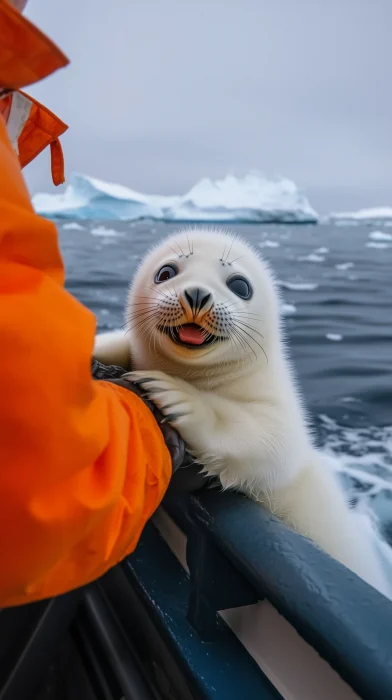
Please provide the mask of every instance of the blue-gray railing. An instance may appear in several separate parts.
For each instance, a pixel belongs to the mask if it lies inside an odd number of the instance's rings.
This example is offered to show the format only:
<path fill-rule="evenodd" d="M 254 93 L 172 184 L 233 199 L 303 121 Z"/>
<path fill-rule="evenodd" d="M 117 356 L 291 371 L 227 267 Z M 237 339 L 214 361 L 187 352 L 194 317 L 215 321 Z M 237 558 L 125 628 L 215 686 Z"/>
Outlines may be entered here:
<path fill-rule="evenodd" d="M 165 499 L 165 508 L 187 535 L 187 560 L 190 571 L 191 590 L 188 617 L 203 639 L 213 639 L 216 622 L 216 611 L 236 607 L 267 598 L 309 644 L 330 664 L 361 698 L 372 700 L 385 700 L 392 697 L 392 603 L 343 566 L 320 550 L 310 541 L 298 535 L 263 508 L 241 495 L 227 492 L 223 493 L 212 490 L 203 492 L 198 495 Z"/>

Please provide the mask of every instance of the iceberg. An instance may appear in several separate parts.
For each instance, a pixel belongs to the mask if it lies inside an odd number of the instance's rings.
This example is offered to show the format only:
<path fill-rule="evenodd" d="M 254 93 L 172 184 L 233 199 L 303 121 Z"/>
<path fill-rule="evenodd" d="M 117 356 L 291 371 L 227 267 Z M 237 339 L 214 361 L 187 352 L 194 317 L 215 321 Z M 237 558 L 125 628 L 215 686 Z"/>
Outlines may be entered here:
<path fill-rule="evenodd" d="M 143 194 L 122 185 L 105 182 L 80 173 L 72 173 L 69 184 L 62 194 L 36 194 L 33 198 L 33 205 L 37 213 L 48 218 L 116 220 L 128 220 L 149 219 L 165 221 L 190 222 L 237 222 L 270 223 L 317 223 L 319 218 L 307 199 L 292 181 L 287 179 L 269 180 L 259 174 L 249 174 L 242 179 L 227 175 L 224 179 L 213 181 L 207 178 L 202 179 L 184 195 L 168 196 Z"/>
<path fill-rule="evenodd" d="M 357 212 L 348 212 L 332 213 L 329 218 L 335 221 L 341 221 L 346 222 L 346 221 L 359 223 L 377 221 L 392 220 L 392 207 L 377 207 L 375 208 L 370 208 L 358 210 Z"/>
<path fill-rule="evenodd" d="M 383 232 L 381 231 L 374 231 L 369 234 L 369 238 L 374 241 L 391 241 L 392 243 L 392 234 Z"/>

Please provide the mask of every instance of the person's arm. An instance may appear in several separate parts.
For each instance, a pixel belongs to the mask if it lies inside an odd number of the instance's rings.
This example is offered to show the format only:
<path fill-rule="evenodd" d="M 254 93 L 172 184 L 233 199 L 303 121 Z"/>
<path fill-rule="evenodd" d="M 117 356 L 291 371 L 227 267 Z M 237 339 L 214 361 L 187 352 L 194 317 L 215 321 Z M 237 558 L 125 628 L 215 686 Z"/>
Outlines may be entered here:
<path fill-rule="evenodd" d="M 136 394 L 115 383 L 92 380 L 91 363 L 95 332 L 95 317 L 64 289 L 64 271 L 54 224 L 37 216 L 34 212 L 3 122 L 0 117 L 0 522 L 0 607 L 20 604 L 62 593 L 97 578 L 135 548 L 144 525 L 160 503 L 172 474 L 171 458 L 159 426 L 150 410 Z"/>

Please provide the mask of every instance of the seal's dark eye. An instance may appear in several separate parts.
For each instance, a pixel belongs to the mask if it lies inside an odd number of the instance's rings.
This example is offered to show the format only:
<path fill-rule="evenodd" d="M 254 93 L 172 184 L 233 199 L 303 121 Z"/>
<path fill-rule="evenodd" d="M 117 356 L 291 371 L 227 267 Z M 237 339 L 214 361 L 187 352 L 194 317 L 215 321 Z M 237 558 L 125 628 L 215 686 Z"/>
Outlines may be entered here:
<path fill-rule="evenodd" d="M 177 275 L 178 271 L 174 265 L 164 265 L 156 274 L 154 280 L 156 284 L 160 283 L 165 282 L 170 279 Z"/>
<path fill-rule="evenodd" d="M 248 301 L 251 297 L 253 292 L 250 284 L 243 276 L 237 275 L 232 277 L 227 280 L 227 285 L 230 290 L 239 297 Z"/>

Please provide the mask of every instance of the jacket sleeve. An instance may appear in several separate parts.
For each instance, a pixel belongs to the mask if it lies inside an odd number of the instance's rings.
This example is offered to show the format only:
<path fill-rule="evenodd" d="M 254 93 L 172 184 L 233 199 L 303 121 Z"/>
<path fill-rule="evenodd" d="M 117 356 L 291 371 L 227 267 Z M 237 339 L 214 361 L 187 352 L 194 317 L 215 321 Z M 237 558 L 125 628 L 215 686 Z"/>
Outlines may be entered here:
<path fill-rule="evenodd" d="M 170 455 L 158 425 L 149 409 L 135 393 L 113 383 L 92 380 L 91 363 L 95 332 L 95 317 L 64 289 L 64 272 L 55 225 L 35 214 L 4 124 L 0 117 L 0 525 L 0 607 L 22 604 L 65 592 L 97 578 L 135 548 L 144 525 L 159 504 L 168 485 L 172 471 Z"/>

